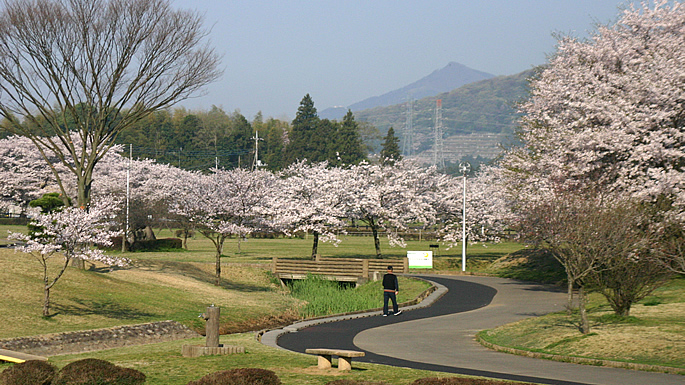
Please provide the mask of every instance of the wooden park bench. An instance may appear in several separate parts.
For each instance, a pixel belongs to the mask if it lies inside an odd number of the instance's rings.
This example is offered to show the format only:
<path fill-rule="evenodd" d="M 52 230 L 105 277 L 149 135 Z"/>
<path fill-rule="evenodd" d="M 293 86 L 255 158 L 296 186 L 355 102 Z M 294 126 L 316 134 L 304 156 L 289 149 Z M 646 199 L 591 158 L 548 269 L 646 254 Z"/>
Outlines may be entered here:
<path fill-rule="evenodd" d="M 339 358 L 338 363 L 338 370 L 351 370 L 351 361 L 353 357 L 364 357 L 366 353 L 359 351 L 332 349 L 320 348 L 315 348 L 313 349 L 306 349 L 305 353 L 318 355 L 318 369 L 327 369 L 332 367 L 332 356 L 336 356 Z"/>

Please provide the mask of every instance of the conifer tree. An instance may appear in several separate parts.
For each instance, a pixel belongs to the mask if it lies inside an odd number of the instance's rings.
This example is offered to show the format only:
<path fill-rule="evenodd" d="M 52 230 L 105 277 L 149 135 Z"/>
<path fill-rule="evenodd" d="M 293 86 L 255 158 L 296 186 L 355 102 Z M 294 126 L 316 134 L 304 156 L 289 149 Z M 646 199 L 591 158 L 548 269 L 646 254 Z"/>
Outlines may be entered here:
<path fill-rule="evenodd" d="M 334 164 L 339 165 L 357 164 L 367 158 L 364 146 L 359 131 L 359 126 L 355 120 L 352 112 L 349 109 L 338 129 L 337 142 L 335 147 L 336 155 L 334 162 Z"/>
<path fill-rule="evenodd" d="M 306 94 L 301 101 L 295 118 L 292 123 L 292 128 L 289 137 L 289 141 L 286 152 L 286 165 L 299 160 L 307 159 L 311 161 L 311 156 L 315 149 L 312 145 L 312 142 L 317 130 L 320 121 L 313 101 L 310 95 Z"/>
<path fill-rule="evenodd" d="M 398 161 L 402 159 L 399 144 L 399 138 L 395 134 L 394 128 L 390 127 L 385 137 L 382 145 L 382 149 L 380 155 L 380 163 L 383 165 L 391 165 Z"/>

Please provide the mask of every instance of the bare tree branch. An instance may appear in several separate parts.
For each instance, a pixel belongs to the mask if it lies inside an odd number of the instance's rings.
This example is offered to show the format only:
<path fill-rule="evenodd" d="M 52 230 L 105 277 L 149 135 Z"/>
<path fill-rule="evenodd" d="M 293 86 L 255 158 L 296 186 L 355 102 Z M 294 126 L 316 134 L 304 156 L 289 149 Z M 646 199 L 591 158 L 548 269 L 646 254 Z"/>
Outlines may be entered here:
<path fill-rule="evenodd" d="M 78 206 L 88 206 L 94 166 L 112 147 L 117 136 L 122 130 L 157 110 L 169 107 L 189 97 L 220 76 L 219 57 L 205 41 L 208 31 L 204 29 L 202 17 L 195 12 L 172 9 L 168 0 L 5 0 L 0 11 L 0 112 L 10 124 L 4 128 L 12 133 L 29 137 L 46 158 L 54 154 L 75 174 L 78 182 Z"/>

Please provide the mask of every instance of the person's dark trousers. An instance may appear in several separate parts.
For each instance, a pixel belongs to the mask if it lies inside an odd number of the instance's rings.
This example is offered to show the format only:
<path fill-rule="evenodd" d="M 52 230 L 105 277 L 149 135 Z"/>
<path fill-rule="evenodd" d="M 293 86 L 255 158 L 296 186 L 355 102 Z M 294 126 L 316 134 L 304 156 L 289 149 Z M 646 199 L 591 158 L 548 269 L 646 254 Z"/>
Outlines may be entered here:
<path fill-rule="evenodd" d="M 391 292 L 384 291 L 384 303 L 383 314 L 388 314 L 388 311 L 389 299 L 392 300 L 393 307 L 394 313 L 398 313 L 398 306 L 395 292 L 389 291 Z"/>

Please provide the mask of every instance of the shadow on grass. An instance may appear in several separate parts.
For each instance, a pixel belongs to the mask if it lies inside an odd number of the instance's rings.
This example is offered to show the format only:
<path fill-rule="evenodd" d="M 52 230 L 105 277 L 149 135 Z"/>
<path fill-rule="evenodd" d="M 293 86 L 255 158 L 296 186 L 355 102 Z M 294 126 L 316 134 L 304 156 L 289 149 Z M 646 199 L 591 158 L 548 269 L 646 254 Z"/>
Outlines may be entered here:
<path fill-rule="evenodd" d="M 54 312 L 50 317 L 54 317 L 58 315 L 84 316 L 95 315 L 103 316 L 108 318 L 124 320 L 132 320 L 149 318 L 157 315 L 124 306 L 113 301 L 89 301 L 78 299 L 71 299 L 76 305 L 66 305 L 54 304 L 52 308 Z"/>
<path fill-rule="evenodd" d="M 149 271 L 173 273 L 194 279 L 201 282 L 213 285 L 216 283 L 216 276 L 196 266 L 189 263 L 168 261 L 159 261 L 155 262 L 149 261 L 136 261 L 136 267 Z M 227 279 L 222 276 L 220 288 L 245 292 L 266 292 L 272 290 L 269 288 L 251 284 L 234 282 Z M 222 266 L 222 271 L 231 268 Z"/>
<path fill-rule="evenodd" d="M 524 249 L 511 254 L 504 258 L 495 262 L 491 267 L 493 273 L 502 278 L 510 278 L 525 281 L 552 284 L 558 284 L 564 282 L 566 278 L 565 270 L 561 264 L 548 252 L 544 250 L 534 249 Z"/>

